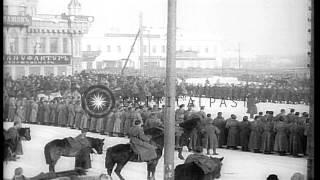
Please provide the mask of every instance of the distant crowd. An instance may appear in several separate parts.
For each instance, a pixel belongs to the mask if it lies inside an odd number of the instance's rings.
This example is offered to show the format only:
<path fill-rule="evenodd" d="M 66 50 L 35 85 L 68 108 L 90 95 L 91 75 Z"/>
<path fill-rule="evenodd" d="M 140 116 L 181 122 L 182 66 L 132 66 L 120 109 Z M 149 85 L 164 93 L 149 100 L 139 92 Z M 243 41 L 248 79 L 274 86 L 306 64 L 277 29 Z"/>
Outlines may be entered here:
<path fill-rule="evenodd" d="M 5 76 L 3 85 L 5 101 L 9 97 L 14 97 L 19 99 L 26 98 L 35 100 L 39 94 L 49 95 L 51 93 L 59 92 L 64 97 L 71 96 L 75 93 L 81 94 L 87 88 L 92 85 L 101 84 L 108 86 L 114 93 L 117 98 L 139 98 L 140 101 L 145 101 L 147 97 L 154 100 L 164 97 L 165 78 L 155 78 L 139 76 L 125 76 L 114 74 L 101 74 L 85 73 L 83 72 L 72 76 L 44 76 L 36 75 L 24 76 L 21 78 L 14 80 L 9 76 Z M 310 89 L 308 82 L 302 83 L 298 83 L 294 80 L 274 81 L 272 77 L 259 84 L 250 83 L 232 84 L 223 84 L 216 82 L 209 82 L 208 79 L 204 85 L 187 84 L 185 79 L 177 82 L 176 95 L 180 97 L 190 96 L 195 97 L 209 97 L 217 99 L 224 99 L 245 101 L 248 94 L 256 98 L 258 102 L 268 102 L 294 104 L 309 104 L 310 100 Z"/>

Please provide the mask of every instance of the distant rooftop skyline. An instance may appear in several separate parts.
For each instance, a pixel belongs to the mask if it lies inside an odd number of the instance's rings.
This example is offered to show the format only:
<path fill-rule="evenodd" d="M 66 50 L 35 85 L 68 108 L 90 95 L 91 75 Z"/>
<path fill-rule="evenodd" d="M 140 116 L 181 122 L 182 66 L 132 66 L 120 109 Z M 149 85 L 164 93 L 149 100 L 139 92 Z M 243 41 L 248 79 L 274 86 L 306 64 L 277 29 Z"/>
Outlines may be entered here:
<path fill-rule="evenodd" d="M 191 39 L 203 39 L 200 34 L 224 41 L 239 42 L 244 51 L 251 51 L 258 55 L 260 54 L 275 55 L 296 55 L 307 54 L 310 35 L 307 31 L 308 27 L 308 11 L 309 1 L 305 0 L 205 0 L 177 0 L 177 24 L 178 30 L 185 34 L 191 34 Z M 78 0 L 81 4 L 82 9 L 81 14 L 95 16 L 95 21 L 85 38 L 98 39 L 108 32 L 112 29 L 117 29 L 124 30 L 128 32 L 136 33 L 139 25 L 139 13 L 142 12 L 144 17 L 143 22 L 144 26 L 152 27 L 161 31 L 166 31 L 167 9 L 167 0 L 106 0 Z M 70 0 L 39 0 L 38 13 L 43 14 L 60 14 L 67 11 L 67 6 Z"/>

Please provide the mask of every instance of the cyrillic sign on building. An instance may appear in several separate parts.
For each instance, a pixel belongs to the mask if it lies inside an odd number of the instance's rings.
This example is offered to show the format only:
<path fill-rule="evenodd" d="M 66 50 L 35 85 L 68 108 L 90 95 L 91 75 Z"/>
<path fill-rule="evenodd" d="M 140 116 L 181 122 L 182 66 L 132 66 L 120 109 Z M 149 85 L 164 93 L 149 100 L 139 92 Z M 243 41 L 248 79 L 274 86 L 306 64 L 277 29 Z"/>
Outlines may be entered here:
<path fill-rule="evenodd" d="M 69 55 L 3 55 L 3 63 L 6 65 L 67 65 L 71 63 L 71 56 Z"/>

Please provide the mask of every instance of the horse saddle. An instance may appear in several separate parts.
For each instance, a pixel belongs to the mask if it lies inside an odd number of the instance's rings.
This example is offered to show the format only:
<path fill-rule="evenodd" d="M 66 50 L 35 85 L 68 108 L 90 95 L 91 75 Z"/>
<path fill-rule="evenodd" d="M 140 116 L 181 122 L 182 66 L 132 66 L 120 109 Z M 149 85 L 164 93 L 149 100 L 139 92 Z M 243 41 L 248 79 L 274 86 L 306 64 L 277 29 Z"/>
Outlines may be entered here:
<path fill-rule="evenodd" d="M 71 152 L 69 153 L 73 154 L 77 154 L 82 148 L 84 148 L 83 144 L 76 139 L 72 137 L 70 137 L 66 138 L 66 139 L 70 145 L 71 147 Z"/>
<path fill-rule="evenodd" d="M 143 162 L 141 159 L 141 158 L 139 154 L 135 152 L 136 151 L 132 149 L 135 148 L 130 144 L 129 143 L 130 147 L 130 151 L 134 154 L 129 158 L 129 161 L 134 162 Z"/>

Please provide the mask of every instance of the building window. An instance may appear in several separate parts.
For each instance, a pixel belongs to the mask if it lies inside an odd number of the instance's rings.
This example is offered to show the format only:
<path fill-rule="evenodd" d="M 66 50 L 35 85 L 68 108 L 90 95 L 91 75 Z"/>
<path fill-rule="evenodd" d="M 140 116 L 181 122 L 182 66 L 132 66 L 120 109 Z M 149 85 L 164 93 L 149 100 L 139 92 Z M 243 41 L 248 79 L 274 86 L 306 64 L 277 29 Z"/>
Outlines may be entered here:
<path fill-rule="evenodd" d="M 87 45 L 87 51 L 91 51 L 91 45 Z"/>
<path fill-rule="evenodd" d="M 152 51 L 154 53 L 156 53 L 157 52 L 156 47 L 157 46 L 153 46 Z"/>
<path fill-rule="evenodd" d="M 111 46 L 109 45 L 107 45 L 107 52 L 111 52 Z"/>
<path fill-rule="evenodd" d="M 50 38 L 50 53 L 58 53 L 58 38 Z"/>
<path fill-rule="evenodd" d="M 119 44 L 117 47 L 117 50 L 120 54 L 121 50 L 121 46 Z"/>
<path fill-rule="evenodd" d="M 6 15 L 8 14 L 8 6 L 6 6 L 8 5 L 4 6 L 3 12 L 5 16 Z"/>
<path fill-rule="evenodd" d="M 166 52 L 166 48 L 164 44 L 162 47 L 162 53 L 165 53 Z"/>
<path fill-rule="evenodd" d="M 18 14 L 22 16 L 24 16 L 26 13 L 26 7 L 25 6 L 21 6 L 20 5 Z"/>
<path fill-rule="evenodd" d="M 40 37 L 40 53 L 46 53 L 46 38 L 42 37 L 41 39 Z"/>
<path fill-rule="evenodd" d="M 15 54 L 19 53 L 18 52 L 18 44 L 19 46 L 18 38 L 10 38 L 9 41 L 9 49 L 10 53 Z"/>
<path fill-rule="evenodd" d="M 28 44 L 28 38 L 24 37 L 26 38 L 23 38 L 23 53 L 27 54 L 28 52 L 28 47 L 29 49 Z"/>
<path fill-rule="evenodd" d="M 145 44 L 143 47 L 143 52 L 146 53 L 147 53 L 147 46 Z"/>
<path fill-rule="evenodd" d="M 69 38 L 63 38 L 63 53 L 68 53 L 69 52 L 68 39 Z"/>

